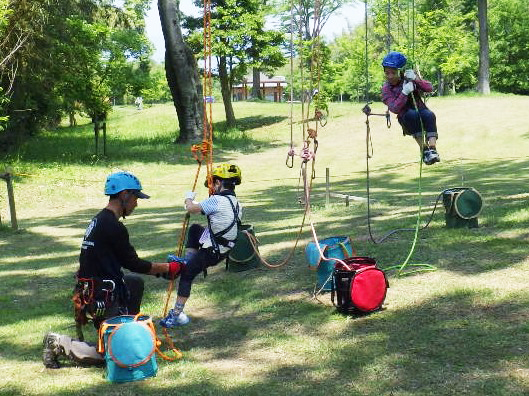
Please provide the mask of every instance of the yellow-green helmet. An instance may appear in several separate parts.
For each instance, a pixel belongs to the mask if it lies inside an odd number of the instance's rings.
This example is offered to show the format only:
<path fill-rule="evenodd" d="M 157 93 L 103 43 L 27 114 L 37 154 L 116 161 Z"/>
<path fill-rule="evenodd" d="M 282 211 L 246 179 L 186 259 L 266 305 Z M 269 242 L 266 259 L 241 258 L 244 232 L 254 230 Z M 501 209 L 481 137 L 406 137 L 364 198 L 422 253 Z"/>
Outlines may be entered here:
<path fill-rule="evenodd" d="M 236 165 L 227 163 L 221 163 L 213 167 L 212 174 L 213 179 L 216 177 L 222 179 L 232 179 L 235 185 L 239 185 L 241 182 L 241 172 L 240 168 Z"/>

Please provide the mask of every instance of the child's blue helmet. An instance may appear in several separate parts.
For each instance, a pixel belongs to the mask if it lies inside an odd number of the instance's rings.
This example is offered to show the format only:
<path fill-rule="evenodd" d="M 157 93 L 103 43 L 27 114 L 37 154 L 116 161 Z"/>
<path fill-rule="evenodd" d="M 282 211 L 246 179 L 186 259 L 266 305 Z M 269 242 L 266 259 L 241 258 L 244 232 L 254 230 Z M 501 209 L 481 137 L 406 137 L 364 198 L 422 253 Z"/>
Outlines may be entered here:
<path fill-rule="evenodd" d="M 407 59 L 402 53 L 394 51 L 387 53 L 382 62 L 382 67 L 387 67 L 399 69 L 404 67 L 407 61 Z"/>
<path fill-rule="evenodd" d="M 109 175 L 106 180 L 105 185 L 105 189 L 104 191 L 105 195 L 113 195 L 118 193 L 124 190 L 130 190 L 139 198 L 147 199 L 151 197 L 150 196 L 141 192 L 142 188 L 141 184 L 138 178 L 129 172 L 125 172 L 121 171 Z"/>

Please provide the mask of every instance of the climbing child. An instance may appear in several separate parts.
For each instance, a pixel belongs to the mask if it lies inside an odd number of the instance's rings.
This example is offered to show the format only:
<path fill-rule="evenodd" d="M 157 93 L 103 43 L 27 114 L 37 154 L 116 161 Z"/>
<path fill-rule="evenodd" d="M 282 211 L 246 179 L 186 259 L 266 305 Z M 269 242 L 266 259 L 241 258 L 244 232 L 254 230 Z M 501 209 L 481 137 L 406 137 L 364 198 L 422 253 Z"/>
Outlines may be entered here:
<path fill-rule="evenodd" d="M 160 321 L 161 326 L 168 328 L 187 324 L 189 320 L 188 316 L 183 312 L 185 304 L 189 297 L 193 280 L 197 275 L 226 258 L 229 251 L 233 248 L 242 216 L 241 207 L 234 192 L 235 186 L 241 184 L 241 171 L 237 165 L 223 163 L 214 167 L 212 173 L 214 192 L 210 197 L 199 203 L 194 202 L 196 192 L 188 192 L 185 196 L 185 208 L 190 214 L 201 213 L 207 216 L 207 228 L 197 224 L 193 224 L 189 227 L 184 260 L 185 264 L 181 270 L 176 302 L 174 308 L 170 310 L 167 316 Z"/>
<path fill-rule="evenodd" d="M 388 107 L 391 112 L 397 114 L 397 118 L 403 129 L 404 135 L 412 135 L 423 151 L 423 160 L 426 165 L 431 165 L 441 160 L 436 149 L 436 141 L 438 137 L 435 114 L 427 108 L 421 96 L 421 92 L 432 92 L 433 88 L 431 82 L 421 79 L 412 69 L 404 70 L 407 60 L 405 56 L 399 52 L 390 52 L 384 58 L 382 64 L 387 81 L 384 84 L 382 88 L 382 100 Z"/>

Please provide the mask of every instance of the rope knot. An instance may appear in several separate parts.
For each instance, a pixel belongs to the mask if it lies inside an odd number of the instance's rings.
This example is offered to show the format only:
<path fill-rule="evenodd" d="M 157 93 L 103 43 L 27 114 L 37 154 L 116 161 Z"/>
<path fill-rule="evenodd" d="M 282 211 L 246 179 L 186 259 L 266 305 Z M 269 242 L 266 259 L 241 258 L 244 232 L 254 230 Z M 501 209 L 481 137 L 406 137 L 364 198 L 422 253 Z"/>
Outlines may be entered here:
<path fill-rule="evenodd" d="M 307 131 L 309 138 L 314 139 L 318 138 L 317 137 L 317 130 L 310 128 L 308 128 Z"/>
<path fill-rule="evenodd" d="M 206 156 L 207 157 L 209 155 L 211 146 L 209 142 L 205 140 L 203 142 L 199 144 L 195 144 L 191 146 L 191 151 L 193 156 L 198 162 L 202 162 Z"/>
<path fill-rule="evenodd" d="M 303 162 L 307 162 L 313 159 L 314 159 L 315 155 L 309 148 L 308 142 L 305 142 L 304 145 L 303 149 L 301 150 L 300 157 L 302 158 Z"/>

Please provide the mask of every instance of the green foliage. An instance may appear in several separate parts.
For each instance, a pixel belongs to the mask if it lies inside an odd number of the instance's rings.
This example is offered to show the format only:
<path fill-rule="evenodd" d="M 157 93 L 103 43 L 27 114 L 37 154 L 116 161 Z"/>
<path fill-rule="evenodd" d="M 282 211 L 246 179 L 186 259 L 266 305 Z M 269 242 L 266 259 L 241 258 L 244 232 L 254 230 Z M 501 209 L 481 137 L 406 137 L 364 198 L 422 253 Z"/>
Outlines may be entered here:
<path fill-rule="evenodd" d="M 9 102 L 9 98 L 3 93 L 3 90 L 1 86 L 0 89 L 0 132 L 4 131 L 5 129 L 6 124 L 9 119 L 9 116 L 3 114 L 6 114 L 5 108 L 6 108 Z"/>
<path fill-rule="evenodd" d="M 290 0 L 272 0 L 270 6 L 271 9 L 275 10 L 275 14 L 279 17 L 284 31 L 290 33 L 292 25 L 293 26 L 294 34 L 304 40 L 311 40 L 317 37 L 334 12 L 344 5 L 354 2 L 356 0 L 327 0 L 323 1 L 313 0 L 302 0 L 293 2 Z"/>
<path fill-rule="evenodd" d="M 10 116 L 9 129 L 16 133 L 34 132 L 44 125 L 55 125 L 63 114 L 72 114 L 81 109 L 92 116 L 104 117 L 110 109 L 110 97 L 123 96 L 126 92 L 138 93 L 148 84 L 150 46 L 144 32 L 144 17 L 149 5 L 149 0 L 126 0 L 115 5 L 113 1 L 81 0 L 50 1 L 46 0 L 37 0 L 30 2 L 10 2 L 9 10 L 0 27 L 7 35 L 0 47 L 0 58 L 6 54 L 13 53 L 0 69 L 1 83 L 5 93 L 10 95 L 12 101 L 6 110 Z"/>
<path fill-rule="evenodd" d="M 420 40 L 417 47 L 417 54 L 420 61 L 421 71 L 425 72 L 432 79 L 436 80 L 438 72 L 453 85 L 452 88 L 454 92 L 464 90 L 473 89 L 477 81 L 478 57 L 470 54 L 477 54 L 479 50 L 477 41 L 474 33 L 467 28 L 476 18 L 475 10 L 467 14 L 462 14 L 454 10 L 447 9 L 441 10 L 427 11 L 417 17 L 417 29 Z"/>
<path fill-rule="evenodd" d="M 372 100 L 380 97 L 380 90 L 383 80 L 383 76 L 380 65 L 382 49 L 369 43 L 368 48 L 368 63 L 366 66 L 366 57 L 365 53 L 366 47 L 364 34 L 365 30 L 365 26 L 359 26 L 354 30 L 339 37 L 331 44 L 332 62 L 333 67 L 336 71 L 335 78 L 331 89 L 335 96 L 343 94 L 352 99 L 366 99 L 366 92 L 368 100 Z M 373 31 L 373 26 L 369 23 L 369 27 L 371 34 Z"/>
<path fill-rule="evenodd" d="M 478 36 L 477 5 L 474 0 L 418 0 L 414 3 L 397 0 L 368 0 L 368 65 L 365 64 L 365 26 L 361 26 L 331 42 L 333 68 L 336 72 L 330 83 L 334 94 L 342 93 L 354 98 L 361 97 L 366 90 L 366 65 L 369 70 L 369 99 L 375 96 L 382 82 L 380 62 L 388 49 L 400 51 L 408 55 L 409 63 L 420 70 L 423 77 L 431 81 L 439 90 L 439 95 L 474 90 L 477 82 L 479 53 Z M 529 82 L 520 77 L 528 74 L 529 66 L 525 60 L 529 43 L 529 15 L 527 11 L 527 3 L 522 0 L 500 0 L 489 3 L 490 81 L 491 87 L 499 91 L 523 94 L 529 93 Z"/>
<path fill-rule="evenodd" d="M 281 51 L 281 46 L 284 42 L 284 34 L 279 31 L 265 28 L 265 17 L 267 10 L 266 5 L 260 0 L 225 0 L 220 1 L 212 1 L 212 55 L 219 57 L 225 57 L 228 61 L 228 74 L 231 82 L 240 81 L 248 72 L 249 68 L 256 67 L 264 72 L 268 72 L 284 65 L 286 61 Z M 190 36 L 190 43 L 196 54 L 202 53 L 202 40 L 201 19 L 187 17 L 185 26 L 196 32 Z M 202 4 L 199 0 L 197 6 Z"/>
<path fill-rule="evenodd" d="M 164 65 L 155 64 L 149 74 L 148 84 L 142 89 L 140 93 L 146 102 L 162 102 L 171 101 L 172 99 L 171 93 L 168 86 L 166 77 L 165 72 Z"/>
<path fill-rule="evenodd" d="M 490 49 L 491 67 L 491 88 L 503 92 L 508 92 L 529 95 L 529 82 L 526 77 L 529 73 L 529 65 L 527 58 L 529 43 L 529 14 L 527 8 L 527 2 L 522 0 L 498 0 L 489 2 Z"/>
<path fill-rule="evenodd" d="M 330 16 L 343 5 L 351 2 L 346 0 L 317 1 L 311 0 L 304 0 L 294 3 L 283 0 L 272 2 L 272 7 L 275 11 L 275 15 L 280 18 L 282 29 L 291 39 L 288 50 L 296 60 L 294 75 L 289 78 L 293 85 L 293 91 L 295 99 L 306 99 L 307 94 L 318 88 L 319 93 L 316 99 L 316 107 L 327 112 L 328 106 L 327 102 L 334 96 L 338 96 L 342 93 L 338 70 L 335 63 L 331 61 L 332 50 L 321 36 L 321 30 L 326 24 Z"/>

